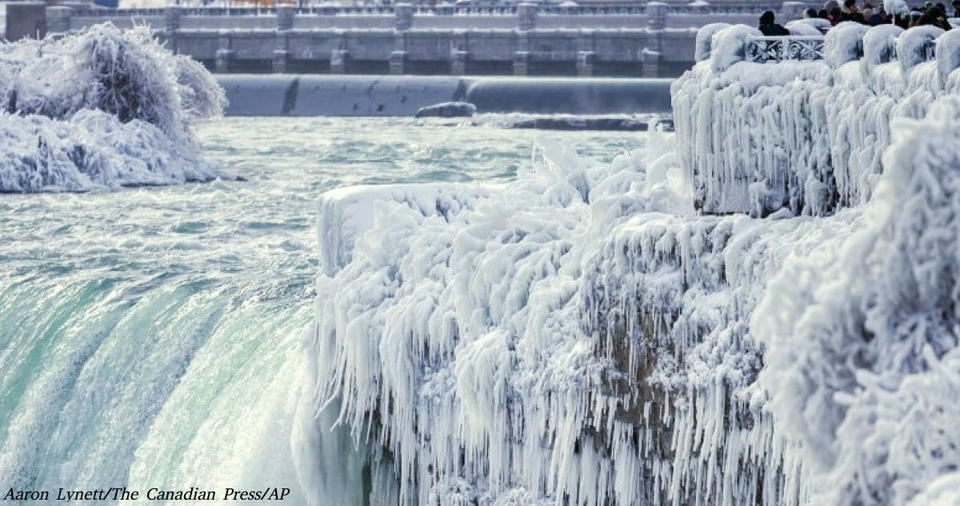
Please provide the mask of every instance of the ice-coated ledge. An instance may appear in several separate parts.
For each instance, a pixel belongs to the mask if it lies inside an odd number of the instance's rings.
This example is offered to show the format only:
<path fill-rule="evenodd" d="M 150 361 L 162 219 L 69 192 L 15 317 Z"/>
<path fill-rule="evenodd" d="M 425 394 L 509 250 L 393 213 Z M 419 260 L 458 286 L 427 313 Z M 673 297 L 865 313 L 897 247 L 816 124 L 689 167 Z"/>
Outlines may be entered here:
<path fill-rule="evenodd" d="M 953 103 L 960 95 L 960 33 L 927 26 L 903 30 L 889 24 L 870 28 L 854 23 L 842 23 L 828 32 L 823 43 L 823 59 L 776 60 L 777 64 L 752 62 L 759 32 L 749 26 L 715 27 L 703 31 L 698 41 L 700 63 L 673 84 L 673 105 L 682 162 L 695 183 L 697 207 L 706 213 L 748 212 L 759 217 L 785 208 L 794 214 L 824 215 L 868 201 L 883 169 L 881 154 L 892 142 L 891 125 L 899 118 L 922 118 Z"/>
<path fill-rule="evenodd" d="M 486 187 L 449 184 L 432 184 L 428 185 L 393 185 L 344 187 L 326 192 L 319 198 L 318 205 L 320 219 L 317 230 L 321 257 L 321 267 L 327 275 L 332 276 L 352 260 L 354 245 L 358 237 L 373 227 L 378 212 L 383 212 L 391 204 L 403 205 L 415 210 L 423 216 L 432 216 L 447 219 L 460 212 L 475 199 L 488 193 Z"/>

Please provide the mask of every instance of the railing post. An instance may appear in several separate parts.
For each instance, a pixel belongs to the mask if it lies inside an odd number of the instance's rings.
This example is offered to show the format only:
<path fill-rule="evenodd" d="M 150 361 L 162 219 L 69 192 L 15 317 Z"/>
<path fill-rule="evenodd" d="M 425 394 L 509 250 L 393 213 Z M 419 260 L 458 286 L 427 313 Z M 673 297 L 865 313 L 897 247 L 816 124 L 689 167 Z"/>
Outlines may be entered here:
<path fill-rule="evenodd" d="M 342 74 L 346 72 L 349 58 L 349 52 L 346 48 L 346 33 L 338 48 L 331 50 L 330 69 L 331 73 Z"/>
<path fill-rule="evenodd" d="M 277 29 L 283 31 L 293 29 L 294 20 L 296 13 L 296 8 L 292 6 L 278 6 L 276 9 Z"/>
<path fill-rule="evenodd" d="M 662 59 L 662 55 L 659 51 L 648 48 L 644 48 L 641 52 L 642 72 L 643 77 L 659 77 L 659 69 Z"/>
<path fill-rule="evenodd" d="M 577 73 L 579 76 L 586 77 L 592 76 L 596 59 L 594 35 L 594 30 L 581 30 L 581 34 L 578 38 Z"/>
<path fill-rule="evenodd" d="M 277 36 L 277 48 L 273 51 L 272 60 L 272 69 L 274 73 L 287 73 L 291 57 L 291 54 L 289 50 L 289 34 L 285 31 L 278 31 Z"/>
<path fill-rule="evenodd" d="M 234 52 L 232 48 L 230 35 L 228 31 L 224 30 L 220 32 L 218 40 L 218 48 L 215 54 L 215 68 L 216 72 L 226 73 L 231 70 Z"/>
<path fill-rule="evenodd" d="M 451 74 L 456 75 L 464 75 L 466 72 L 466 63 L 469 53 L 467 45 L 467 38 L 465 30 L 455 30 L 451 44 L 451 51 L 450 56 Z"/>
<path fill-rule="evenodd" d="M 164 8 L 164 31 L 171 34 L 179 30 L 180 24 L 181 8 L 178 6 L 169 6 Z"/>
<path fill-rule="evenodd" d="M 397 5 L 394 7 L 395 19 L 395 29 L 398 31 L 405 31 L 411 29 L 413 22 L 414 8 L 411 4 L 402 3 Z"/>
<path fill-rule="evenodd" d="M 71 27 L 71 19 L 73 12 L 73 8 L 66 6 L 50 6 L 45 8 L 45 12 L 47 28 L 48 33 L 65 33 L 70 31 Z"/>
<path fill-rule="evenodd" d="M 536 25 L 537 11 L 537 5 L 530 3 L 519 3 L 516 9 L 518 21 L 518 30 L 527 31 L 535 29 Z"/>
<path fill-rule="evenodd" d="M 667 4 L 660 2 L 651 2 L 646 5 L 646 10 L 649 20 L 649 28 L 652 30 L 662 30 L 666 28 L 667 24 Z"/>
<path fill-rule="evenodd" d="M 276 9 L 277 32 L 276 36 L 277 44 L 272 55 L 272 70 L 276 73 L 287 73 L 290 62 L 289 37 L 288 31 L 292 30 L 297 9 L 292 6 L 278 6 Z"/>
<path fill-rule="evenodd" d="M 642 65 L 642 73 L 644 77 L 657 77 L 659 74 L 659 69 L 662 59 L 662 37 L 667 25 L 667 4 L 660 2 L 651 2 L 646 5 L 646 10 L 649 17 L 649 27 L 647 45 L 641 50 L 640 57 Z"/>
<path fill-rule="evenodd" d="M 527 76 L 529 69 L 529 63 L 530 57 L 529 44 L 532 33 L 536 26 L 537 10 L 537 5 L 530 3 L 521 3 L 517 5 L 516 10 L 518 23 L 516 35 L 517 39 L 517 49 L 514 54 L 513 63 L 513 74 L 519 76 Z"/>

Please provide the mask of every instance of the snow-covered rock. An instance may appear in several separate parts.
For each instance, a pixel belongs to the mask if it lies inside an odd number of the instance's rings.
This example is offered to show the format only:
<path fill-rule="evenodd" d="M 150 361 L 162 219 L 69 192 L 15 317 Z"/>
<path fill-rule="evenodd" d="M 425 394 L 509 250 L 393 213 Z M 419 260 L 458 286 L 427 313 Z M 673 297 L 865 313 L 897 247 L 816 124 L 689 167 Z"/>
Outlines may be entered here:
<path fill-rule="evenodd" d="M 444 102 L 420 108 L 415 114 L 416 118 L 427 117 L 441 117 L 445 118 L 456 117 L 470 117 L 474 115 L 477 109 L 474 104 L 465 102 Z"/>
<path fill-rule="evenodd" d="M 221 114 L 225 101 L 222 89 L 199 63 L 164 49 L 145 27 L 123 32 L 109 24 L 94 26 L 74 35 L 37 41 L 28 39 L 0 45 L 0 135 L 5 141 L 0 147 L 0 192 L 77 191 L 133 185 L 166 184 L 215 178 L 218 172 L 201 161 L 190 125 L 197 120 Z"/>

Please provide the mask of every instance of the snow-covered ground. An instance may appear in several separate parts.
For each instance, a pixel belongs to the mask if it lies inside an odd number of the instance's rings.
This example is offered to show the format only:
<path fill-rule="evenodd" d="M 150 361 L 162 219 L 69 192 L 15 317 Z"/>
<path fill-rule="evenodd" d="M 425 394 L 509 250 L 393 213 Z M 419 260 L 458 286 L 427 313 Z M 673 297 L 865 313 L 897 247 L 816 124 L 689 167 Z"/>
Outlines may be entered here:
<path fill-rule="evenodd" d="M 220 115 L 225 103 L 224 93 L 204 67 L 187 57 L 172 54 L 153 39 L 146 27 L 122 32 L 109 24 L 95 26 L 74 35 L 57 39 L 29 40 L 0 44 L 0 164 L 0 192 L 79 191 L 125 186 L 154 185 L 213 179 L 219 173 L 201 160 L 191 127 L 196 120 Z"/>
<path fill-rule="evenodd" d="M 960 352 L 957 347 L 960 291 L 960 108 L 955 84 L 960 75 L 942 62 L 959 51 L 948 34 L 937 39 L 937 63 L 916 61 L 931 34 L 913 30 L 903 35 L 870 31 L 863 61 L 847 61 L 864 34 L 845 27 L 829 33 L 827 61 L 761 65 L 743 62 L 743 42 L 754 29 L 737 27 L 717 31 L 697 51 L 705 58 L 673 88 L 677 137 L 653 132 L 647 145 L 604 166 L 585 163 L 565 145 L 544 141 L 514 183 L 498 185 L 433 184 L 342 189 L 323 195 L 319 233 L 322 261 L 314 325 L 305 336 L 316 392 L 306 402 L 319 417 L 304 416 L 294 442 L 308 442 L 298 470 L 304 489 L 356 498 L 341 475 L 325 470 L 324 436 L 331 424 L 347 427 L 369 455 L 372 468 L 367 480 L 375 503 L 464 505 L 579 504 L 957 504 L 960 460 Z M 889 44 L 896 44 L 900 60 L 889 61 Z"/>

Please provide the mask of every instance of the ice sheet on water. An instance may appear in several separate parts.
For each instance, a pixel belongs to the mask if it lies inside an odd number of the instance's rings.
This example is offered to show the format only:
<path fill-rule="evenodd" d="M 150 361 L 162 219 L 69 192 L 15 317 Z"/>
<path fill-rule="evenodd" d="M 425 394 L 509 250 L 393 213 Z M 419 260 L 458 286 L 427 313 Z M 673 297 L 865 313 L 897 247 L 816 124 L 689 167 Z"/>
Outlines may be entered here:
<path fill-rule="evenodd" d="M 0 150 L 0 191 L 25 192 L 50 191 L 77 191 L 133 185 L 164 184 L 215 178 L 218 172 L 201 161 L 190 125 L 197 120 L 221 114 L 226 97 L 212 76 L 200 64 L 184 56 L 175 55 L 162 47 L 145 27 L 123 32 L 107 23 L 65 37 L 0 44 L 0 136 L 5 140 Z"/>

